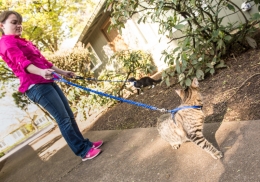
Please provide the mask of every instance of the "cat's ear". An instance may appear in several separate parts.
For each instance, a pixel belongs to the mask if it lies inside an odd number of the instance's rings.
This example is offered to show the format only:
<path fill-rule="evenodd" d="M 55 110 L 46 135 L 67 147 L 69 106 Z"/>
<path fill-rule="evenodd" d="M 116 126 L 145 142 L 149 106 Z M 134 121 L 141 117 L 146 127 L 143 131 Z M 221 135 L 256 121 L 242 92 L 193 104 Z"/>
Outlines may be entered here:
<path fill-rule="evenodd" d="M 181 89 L 177 89 L 179 90 L 175 90 L 175 91 L 181 98 Z"/>
<path fill-rule="evenodd" d="M 191 87 L 195 88 L 199 87 L 199 83 L 196 77 L 195 77 L 192 82 Z"/>

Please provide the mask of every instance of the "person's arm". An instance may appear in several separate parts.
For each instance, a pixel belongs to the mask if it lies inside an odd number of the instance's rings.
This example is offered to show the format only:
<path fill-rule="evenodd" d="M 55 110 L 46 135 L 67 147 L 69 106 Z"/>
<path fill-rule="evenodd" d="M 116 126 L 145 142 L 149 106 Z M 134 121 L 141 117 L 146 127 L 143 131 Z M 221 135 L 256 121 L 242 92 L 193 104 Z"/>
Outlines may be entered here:
<path fill-rule="evenodd" d="M 49 80 L 53 78 L 53 74 L 51 73 L 55 72 L 62 75 L 69 77 L 73 77 L 76 75 L 73 72 L 69 71 L 65 71 L 58 68 L 54 66 L 53 66 L 49 69 L 43 69 L 39 68 L 32 64 L 31 64 L 25 69 L 30 73 L 35 74 L 41 76 L 46 79 Z"/>
<path fill-rule="evenodd" d="M 53 70 L 57 73 L 68 77 L 74 77 L 75 75 L 73 72 L 69 71 L 67 71 L 60 69 L 53 65 L 51 68 Z"/>
<path fill-rule="evenodd" d="M 49 80 L 53 78 L 53 74 L 51 74 L 55 71 L 52 69 L 43 69 L 39 68 L 32 64 L 30 64 L 26 69 L 27 72 L 41 76 L 46 79 Z"/>

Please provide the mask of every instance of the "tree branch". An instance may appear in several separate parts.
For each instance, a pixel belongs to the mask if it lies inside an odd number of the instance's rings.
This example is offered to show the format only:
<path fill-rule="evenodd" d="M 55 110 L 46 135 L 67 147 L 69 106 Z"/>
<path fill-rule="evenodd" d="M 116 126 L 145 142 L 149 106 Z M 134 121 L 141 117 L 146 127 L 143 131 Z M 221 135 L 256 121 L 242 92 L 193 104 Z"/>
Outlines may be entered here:
<path fill-rule="evenodd" d="M 243 12 L 240 7 L 239 8 L 236 4 L 229 0 L 225 0 L 237 8 L 240 12 L 244 18 L 246 22 L 246 26 L 248 24 L 248 20 Z"/>
<path fill-rule="evenodd" d="M 172 41 L 180 39 L 191 36 L 195 36 L 199 34 L 193 34 L 191 35 L 186 35 L 184 36 L 171 39 L 168 43 L 172 42 Z"/>

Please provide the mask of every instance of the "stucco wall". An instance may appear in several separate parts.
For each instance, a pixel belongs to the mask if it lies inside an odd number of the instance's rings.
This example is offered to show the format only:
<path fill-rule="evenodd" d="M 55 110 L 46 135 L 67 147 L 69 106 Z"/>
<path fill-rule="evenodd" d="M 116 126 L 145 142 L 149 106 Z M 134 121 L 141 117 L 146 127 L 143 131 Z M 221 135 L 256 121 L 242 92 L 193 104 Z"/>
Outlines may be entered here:
<path fill-rule="evenodd" d="M 236 9 L 236 11 L 235 13 L 227 8 L 220 11 L 220 16 L 218 17 L 224 17 L 222 23 L 224 25 L 228 24 L 229 23 L 240 22 L 245 23 L 245 19 L 241 13 Z M 245 15 L 247 19 L 251 19 L 250 18 L 254 13 L 258 13 L 258 7 L 253 3 L 255 2 L 250 2 L 252 9 L 248 11 L 244 12 Z M 233 2 L 239 7 L 241 7 L 242 3 L 246 2 L 244 1 L 246 0 L 235 0 L 231 1 Z M 215 0 L 215 4 L 217 1 Z"/>

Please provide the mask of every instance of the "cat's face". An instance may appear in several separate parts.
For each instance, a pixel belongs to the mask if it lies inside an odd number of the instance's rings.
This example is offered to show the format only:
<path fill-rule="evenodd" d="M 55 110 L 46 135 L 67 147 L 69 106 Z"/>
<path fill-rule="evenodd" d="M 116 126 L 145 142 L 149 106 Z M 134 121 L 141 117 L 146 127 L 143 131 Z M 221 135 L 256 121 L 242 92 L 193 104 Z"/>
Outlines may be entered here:
<path fill-rule="evenodd" d="M 197 79 L 198 78 L 194 78 L 192 82 L 191 86 L 187 87 L 189 88 L 183 89 L 175 90 L 178 95 L 179 95 L 181 99 L 183 104 L 200 105 L 202 105 L 202 97 L 199 91 L 199 83 Z"/>

